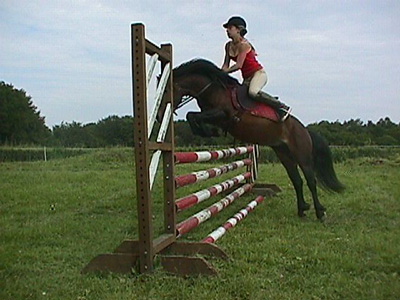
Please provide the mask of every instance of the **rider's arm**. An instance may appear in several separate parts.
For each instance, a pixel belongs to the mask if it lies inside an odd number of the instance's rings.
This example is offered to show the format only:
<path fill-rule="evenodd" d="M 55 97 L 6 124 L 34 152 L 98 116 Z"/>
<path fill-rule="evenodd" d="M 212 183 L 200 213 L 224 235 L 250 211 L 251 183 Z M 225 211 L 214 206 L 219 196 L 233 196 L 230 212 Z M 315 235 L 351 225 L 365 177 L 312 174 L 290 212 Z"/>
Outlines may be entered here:
<path fill-rule="evenodd" d="M 229 43 L 230 42 L 226 43 L 225 48 L 225 54 L 223 66 L 221 68 L 225 73 L 229 68 L 230 59 L 229 52 Z"/>
<path fill-rule="evenodd" d="M 228 73 L 234 72 L 241 69 L 243 65 L 245 59 L 248 52 L 251 51 L 251 46 L 246 43 L 244 43 L 240 45 L 239 49 L 239 53 L 237 59 L 236 64 L 235 64 L 226 70 L 224 71 Z"/>

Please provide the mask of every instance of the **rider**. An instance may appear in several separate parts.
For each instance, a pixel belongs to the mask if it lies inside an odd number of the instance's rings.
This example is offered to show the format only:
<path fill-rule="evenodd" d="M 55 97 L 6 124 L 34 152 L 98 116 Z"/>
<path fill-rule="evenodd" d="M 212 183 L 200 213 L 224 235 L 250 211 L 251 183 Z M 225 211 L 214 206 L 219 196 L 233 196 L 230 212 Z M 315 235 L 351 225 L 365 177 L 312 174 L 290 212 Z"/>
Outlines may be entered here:
<path fill-rule="evenodd" d="M 261 64 L 257 61 L 255 49 L 244 37 L 247 32 L 245 20 L 242 17 L 234 16 L 229 19 L 227 23 L 223 24 L 223 27 L 226 28 L 227 34 L 231 41 L 227 42 L 225 46 L 225 57 L 222 69 L 225 72 L 229 73 L 241 70 L 243 81 L 249 88 L 248 92 L 250 97 L 251 97 L 257 101 L 266 103 L 273 107 L 277 112 L 281 120 L 284 121 L 288 116 L 290 114 L 291 108 L 277 100 L 277 99 L 262 91 L 261 90 L 266 84 L 268 80 L 267 75 Z M 235 63 L 234 65 L 230 66 L 230 62 L 231 58 Z"/>

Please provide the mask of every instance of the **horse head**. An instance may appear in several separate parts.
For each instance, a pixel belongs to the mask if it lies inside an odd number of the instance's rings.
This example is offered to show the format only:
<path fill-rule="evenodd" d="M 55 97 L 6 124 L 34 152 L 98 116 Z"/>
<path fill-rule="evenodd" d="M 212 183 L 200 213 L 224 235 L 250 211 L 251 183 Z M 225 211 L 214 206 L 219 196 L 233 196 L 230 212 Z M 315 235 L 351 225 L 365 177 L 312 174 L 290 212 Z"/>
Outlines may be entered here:
<path fill-rule="evenodd" d="M 193 93 L 190 88 L 185 87 L 185 85 L 181 82 L 179 80 L 175 80 L 175 78 L 174 77 L 173 88 L 173 97 L 172 101 L 173 105 L 172 110 L 174 112 L 179 108 L 185 104 L 186 104 L 189 99 L 191 100 L 193 98 L 189 95 L 193 94 Z M 163 115 L 165 109 L 166 103 L 163 101 L 157 114 L 157 121 L 161 123 Z M 157 80 L 159 81 L 161 76 L 157 76 Z"/>
<path fill-rule="evenodd" d="M 237 85 L 238 81 L 224 72 L 214 64 L 212 62 L 202 59 L 194 59 L 189 61 L 188 61 L 173 69 L 173 98 L 174 102 L 173 107 L 174 111 L 187 103 L 192 99 L 196 99 L 200 107 L 202 106 L 200 102 L 205 102 L 206 100 L 210 100 L 210 97 L 206 97 L 210 90 L 215 90 L 216 86 L 218 85 L 220 89 L 226 89 L 226 86 Z M 165 108 L 162 108 L 159 113 L 158 120 L 162 117 L 162 112 Z"/>

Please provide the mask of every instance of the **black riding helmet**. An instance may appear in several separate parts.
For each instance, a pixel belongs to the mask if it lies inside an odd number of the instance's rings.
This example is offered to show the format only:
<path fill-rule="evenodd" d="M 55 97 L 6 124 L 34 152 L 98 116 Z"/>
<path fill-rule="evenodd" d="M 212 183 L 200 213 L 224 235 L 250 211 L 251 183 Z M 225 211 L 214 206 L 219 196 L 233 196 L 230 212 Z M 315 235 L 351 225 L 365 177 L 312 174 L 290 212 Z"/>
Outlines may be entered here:
<path fill-rule="evenodd" d="M 227 23 L 223 24 L 223 25 L 224 28 L 228 28 L 230 26 L 234 26 L 240 29 L 240 34 L 243 38 L 246 35 L 247 31 L 246 27 L 246 23 L 244 19 L 242 17 L 238 16 L 234 16 L 230 18 Z"/>
<path fill-rule="evenodd" d="M 227 28 L 232 25 L 237 27 L 239 28 L 241 27 L 246 28 L 246 23 L 244 19 L 242 17 L 238 16 L 234 16 L 230 18 L 227 23 L 223 24 L 223 27 L 226 28 Z"/>

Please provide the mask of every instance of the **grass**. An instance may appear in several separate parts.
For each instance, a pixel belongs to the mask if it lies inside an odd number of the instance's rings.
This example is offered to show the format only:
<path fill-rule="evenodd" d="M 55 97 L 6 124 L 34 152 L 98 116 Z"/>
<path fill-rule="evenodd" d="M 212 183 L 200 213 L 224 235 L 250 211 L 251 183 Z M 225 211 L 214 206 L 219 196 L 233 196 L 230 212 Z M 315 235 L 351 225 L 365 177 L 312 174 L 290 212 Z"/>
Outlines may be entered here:
<path fill-rule="evenodd" d="M 342 194 L 331 194 L 319 191 L 321 202 L 327 209 L 327 220 L 323 224 L 317 221 L 312 209 L 304 219 L 297 218 L 294 192 L 281 164 L 266 164 L 260 166 L 261 181 L 277 183 L 283 190 L 278 196 L 266 200 L 252 214 L 216 243 L 231 256 L 232 261 L 211 260 L 220 273 L 216 277 L 180 278 L 166 274 L 159 268 L 151 275 L 79 274 L 82 267 L 97 254 L 110 252 L 126 238 L 137 238 L 137 230 L 133 152 L 125 149 L 108 149 L 75 157 L 45 162 L 17 162 L 0 164 L 0 299 L 240 299 L 400 299 L 400 191 L 398 184 L 400 177 L 400 157 L 380 159 L 360 158 L 336 164 L 337 173 L 348 189 Z M 254 197 L 246 196 L 234 203 L 224 211 L 187 236 L 187 240 L 199 240 L 247 204 Z M 154 208 L 156 231 L 161 227 L 160 198 L 161 184 L 158 180 L 155 187 Z M 233 175 L 229 175 L 197 185 L 198 189 L 207 187 Z M 179 174 L 194 171 L 193 166 L 178 166 Z M 189 193 L 189 187 L 178 191 L 178 197 Z M 180 219 L 195 213 L 196 209 L 183 214 Z M 200 169 L 207 168 L 212 165 L 201 164 Z M 202 208 L 210 205 L 210 202 L 200 204 Z M 310 193 L 305 189 L 308 202 Z"/>

